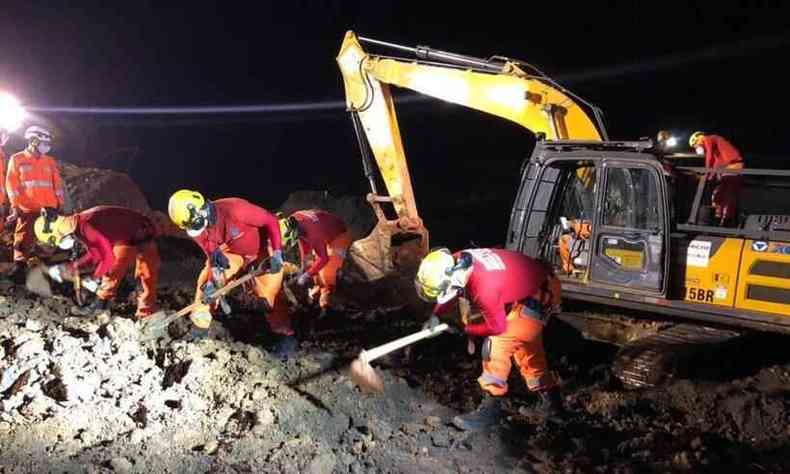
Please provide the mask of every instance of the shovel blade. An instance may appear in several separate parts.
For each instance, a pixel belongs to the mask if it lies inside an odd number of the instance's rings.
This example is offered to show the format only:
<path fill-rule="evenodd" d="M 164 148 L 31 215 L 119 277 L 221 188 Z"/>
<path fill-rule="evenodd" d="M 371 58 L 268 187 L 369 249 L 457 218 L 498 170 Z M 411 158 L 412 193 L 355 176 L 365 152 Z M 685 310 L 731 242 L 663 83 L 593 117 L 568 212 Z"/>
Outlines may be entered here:
<path fill-rule="evenodd" d="M 372 366 L 368 363 L 366 363 L 359 359 L 355 359 L 351 364 L 350 369 L 350 374 L 351 378 L 363 391 L 371 393 L 383 393 L 384 391 L 383 381 L 380 376 Z"/>
<path fill-rule="evenodd" d="M 163 309 L 143 319 L 140 323 L 140 340 L 155 339 L 164 336 L 172 319 Z"/>
<path fill-rule="evenodd" d="M 52 297 L 53 295 L 50 283 L 46 274 L 46 267 L 43 265 L 36 265 L 27 272 L 25 286 L 28 291 L 43 297 Z"/>

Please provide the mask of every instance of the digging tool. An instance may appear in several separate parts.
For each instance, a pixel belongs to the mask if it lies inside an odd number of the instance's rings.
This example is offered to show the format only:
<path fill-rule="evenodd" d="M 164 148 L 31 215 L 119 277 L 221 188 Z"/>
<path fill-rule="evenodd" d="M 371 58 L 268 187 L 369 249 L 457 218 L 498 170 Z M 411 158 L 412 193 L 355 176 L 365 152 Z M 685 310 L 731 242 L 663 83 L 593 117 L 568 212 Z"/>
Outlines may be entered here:
<path fill-rule="evenodd" d="M 143 340 L 155 339 L 163 335 L 170 323 L 184 316 L 189 314 L 195 309 L 204 304 L 201 302 L 195 302 L 183 308 L 175 313 L 167 315 L 163 310 L 145 318 L 141 323 L 140 332 L 140 339 Z M 209 298 L 210 301 L 214 301 L 223 297 L 228 294 L 234 289 L 269 271 L 268 266 L 262 264 L 256 269 L 239 278 L 232 281 L 214 292 Z"/>
<path fill-rule="evenodd" d="M 40 264 L 33 267 L 27 272 L 25 284 L 27 290 L 32 293 L 48 298 L 54 296 L 47 275 L 47 266 Z"/>
<path fill-rule="evenodd" d="M 380 376 L 370 364 L 370 362 L 376 359 L 426 338 L 436 335 L 449 329 L 449 325 L 444 323 L 431 328 L 420 331 L 374 348 L 369 350 L 362 350 L 357 358 L 350 364 L 350 372 L 352 380 L 365 391 L 383 393 L 383 382 Z"/>

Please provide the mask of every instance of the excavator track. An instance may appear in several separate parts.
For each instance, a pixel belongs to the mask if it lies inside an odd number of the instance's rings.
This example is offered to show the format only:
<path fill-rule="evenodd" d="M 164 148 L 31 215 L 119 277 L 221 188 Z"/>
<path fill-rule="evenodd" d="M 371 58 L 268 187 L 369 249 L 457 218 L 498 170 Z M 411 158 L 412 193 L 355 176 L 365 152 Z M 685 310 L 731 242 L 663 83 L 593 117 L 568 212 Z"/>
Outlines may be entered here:
<path fill-rule="evenodd" d="M 742 332 L 686 323 L 680 323 L 661 330 L 654 334 L 636 340 L 622 347 L 615 360 L 613 370 L 615 375 L 626 387 L 635 388 L 655 387 L 667 382 L 675 375 L 680 363 L 708 344 L 721 343 L 740 336 Z"/>

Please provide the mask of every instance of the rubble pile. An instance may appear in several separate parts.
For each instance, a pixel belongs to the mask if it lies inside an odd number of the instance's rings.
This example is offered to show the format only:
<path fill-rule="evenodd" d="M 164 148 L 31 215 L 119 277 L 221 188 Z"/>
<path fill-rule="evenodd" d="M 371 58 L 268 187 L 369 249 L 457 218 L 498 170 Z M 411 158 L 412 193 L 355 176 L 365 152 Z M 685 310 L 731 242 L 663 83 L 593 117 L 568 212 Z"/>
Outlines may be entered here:
<path fill-rule="evenodd" d="M 402 379 L 387 376 L 389 397 L 363 396 L 343 372 L 347 361 L 327 352 L 311 351 L 287 363 L 269 357 L 263 345 L 239 343 L 223 327 L 212 328 L 212 339 L 194 343 L 174 340 L 141 343 L 134 321 L 121 316 L 99 319 L 71 317 L 71 303 L 63 298 L 43 300 L 12 288 L 0 296 L 0 381 L 0 450 L 3 454 L 0 472 L 366 472 L 374 467 L 392 472 L 451 470 L 458 459 L 481 457 L 483 451 L 465 449 L 462 457 L 453 459 L 440 455 L 462 442 L 462 436 L 440 421 L 450 419 L 456 412 L 426 399 L 419 389 L 411 387 Z"/>

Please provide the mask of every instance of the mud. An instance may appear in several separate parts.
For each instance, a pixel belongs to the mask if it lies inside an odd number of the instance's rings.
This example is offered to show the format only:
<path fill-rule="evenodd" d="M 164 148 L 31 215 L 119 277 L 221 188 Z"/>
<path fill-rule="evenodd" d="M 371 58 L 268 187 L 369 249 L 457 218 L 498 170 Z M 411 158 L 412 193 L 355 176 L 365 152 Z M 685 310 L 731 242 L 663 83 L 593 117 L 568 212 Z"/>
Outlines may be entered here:
<path fill-rule="evenodd" d="M 479 356 L 468 355 L 464 338 L 446 335 L 419 344 L 404 357 L 392 357 L 379 365 L 387 391 L 381 396 L 362 394 L 348 377 L 347 366 L 363 347 L 371 347 L 419 329 L 419 319 L 405 311 L 347 312 L 339 308 L 329 319 L 310 325 L 310 312 L 296 312 L 301 342 L 297 355 L 285 363 L 270 357 L 268 350 L 276 342 L 260 314 L 245 306 L 244 298 L 233 299 L 234 315 L 219 318 L 208 340 L 193 342 L 167 338 L 151 342 L 139 342 L 130 301 L 134 285 L 128 282 L 110 319 L 74 317 L 69 294 L 45 300 L 8 284 L 0 287 L 0 473 L 25 472 L 556 472 L 790 472 L 790 350 L 784 336 L 752 335 L 704 350 L 688 363 L 668 386 L 646 390 L 627 390 L 612 375 L 610 367 L 617 348 L 584 340 L 563 321 L 553 320 L 545 333 L 550 361 L 560 380 L 568 415 L 565 425 L 541 424 L 532 414 L 537 401 L 513 372 L 505 417 L 492 433 L 469 434 L 450 426 L 452 416 L 475 407 L 481 396 L 475 380 L 479 373 Z M 202 262 L 190 248 L 163 244 L 167 273 L 163 275 L 162 304 L 173 310 L 191 301 L 193 279 Z"/>

